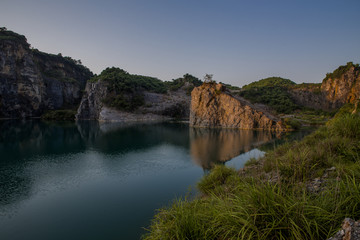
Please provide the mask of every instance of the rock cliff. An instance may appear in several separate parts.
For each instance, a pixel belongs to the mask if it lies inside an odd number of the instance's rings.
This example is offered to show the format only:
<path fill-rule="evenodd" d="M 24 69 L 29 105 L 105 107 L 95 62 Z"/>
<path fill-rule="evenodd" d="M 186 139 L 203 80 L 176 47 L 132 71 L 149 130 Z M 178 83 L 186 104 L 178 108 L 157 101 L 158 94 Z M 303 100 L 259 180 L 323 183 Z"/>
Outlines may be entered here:
<path fill-rule="evenodd" d="M 230 94 L 222 84 L 210 83 L 204 83 L 203 85 L 194 89 L 191 94 L 190 121 L 190 126 L 201 127 L 222 127 L 229 128 L 252 129 L 259 129 L 276 130 L 281 131 L 286 130 L 281 121 L 275 117 L 256 107 L 244 99 L 239 97 L 235 97 Z"/>
<path fill-rule="evenodd" d="M 40 116 L 43 112 L 50 109 L 73 108 L 79 104 L 86 81 L 92 76 L 91 72 L 77 61 L 70 58 L 59 55 L 46 54 L 37 50 L 31 49 L 25 37 L 10 31 L 0 30 L 0 118 L 15 118 L 36 117 Z"/>
<path fill-rule="evenodd" d="M 296 103 L 302 106 L 329 111 L 339 108 L 346 103 L 353 103 L 360 98 L 360 65 L 349 62 L 347 65 L 341 66 L 332 72 L 327 74 L 320 86 L 317 84 L 301 84 L 296 86 L 292 86 L 288 91 Z"/>
<path fill-rule="evenodd" d="M 118 68 L 105 69 L 101 75 L 99 75 L 97 79 L 89 81 L 86 86 L 84 95 L 80 104 L 76 118 L 78 120 L 120 121 L 126 121 L 124 122 L 135 121 L 166 120 L 176 118 L 189 118 L 190 95 L 187 94 L 189 87 L 193 87 L 192 83 L 186 82 L 181 86 L 170 90 L 162 85 L 166 83 L 152 78 L 129 74 Z M 160 84 L 155 88 L 146 86 L 149 84 L 154 84 Z M 146 77 L 146 81 L 138 81 Z M 128 77 L 132 81 L 127 81 Z"/>
<path fill-rule="evenodd" d="M 319 84 L 313 84 L 309 83 L 307 84 L 301 84 L 288 88 L 288 92 L 292 98 L 293 100 L 297 105 L 306 107 L 314 109 L 321 109 L 327 111 L 332 110 L 331 104 L 329 102 L 326 98 L 327 93 L 323 91 L 321 91 L 321 85 Z"/>
<path fill-rule="evenodd" d="M 360 98 L 360 68 L 358 64 L 354 65 L 351 61 L 344 66 L 341 66 L 332 73 L 327 74 L 326 77 L 323 81 L 321 86 L 321 90 L 326 93 L 326 99 L 330 104 L 330 108 L 337 108 L 341 107 L 344 103 L 353 103 Z"/>

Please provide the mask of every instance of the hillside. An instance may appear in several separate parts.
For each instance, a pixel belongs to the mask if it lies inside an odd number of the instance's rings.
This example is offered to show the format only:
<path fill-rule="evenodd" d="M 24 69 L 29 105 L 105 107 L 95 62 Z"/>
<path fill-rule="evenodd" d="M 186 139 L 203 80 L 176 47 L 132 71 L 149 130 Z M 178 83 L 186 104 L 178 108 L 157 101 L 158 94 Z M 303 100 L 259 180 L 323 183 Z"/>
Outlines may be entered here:
<path fill-rule="evenodd" d="M 289 87 L 295 86 L 297 84 L 290 80 L 278 77 L 272 77 L 264 79 L 249 84 L 242 87 L 241 91 L 237 94 L 240 96 L 251 101 L 253 103 L 259 103 L 264 104 L 270 107 L 278 113 L 283 113 L 288 114 L 293 112 L 298 109 L 302 109 L 300 105 L 295 103 L 295 102 L 291 95 L 288 91 Z"/>

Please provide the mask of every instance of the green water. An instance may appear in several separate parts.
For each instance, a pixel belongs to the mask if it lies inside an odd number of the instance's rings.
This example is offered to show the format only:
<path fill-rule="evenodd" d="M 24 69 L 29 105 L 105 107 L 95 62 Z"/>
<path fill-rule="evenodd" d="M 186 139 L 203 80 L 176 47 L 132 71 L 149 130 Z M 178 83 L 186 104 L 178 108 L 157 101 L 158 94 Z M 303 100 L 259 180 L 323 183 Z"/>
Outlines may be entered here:
<path fill-rule="evenodd" d="M 33 239 L 139 239 L 157 209 L 170 203 L 176 197 L 192 196 L 196 194 L 195 183 L 215 165 L 219 163 L 239 168 L 251 157 L 257 157 L 263 154 L 257 147 L 271 148 L 279 138 L 274 133 L 258 131 L 191 129 L 187 124 L 173 123 L 128 125 L 112 123 L 100 125 L 96 122 L 64 123 L 47 123 L 39 121 L 0 121 L 0 240 Z M 308 133 L 301 132 L 289 137 L 299 137 Z"/>

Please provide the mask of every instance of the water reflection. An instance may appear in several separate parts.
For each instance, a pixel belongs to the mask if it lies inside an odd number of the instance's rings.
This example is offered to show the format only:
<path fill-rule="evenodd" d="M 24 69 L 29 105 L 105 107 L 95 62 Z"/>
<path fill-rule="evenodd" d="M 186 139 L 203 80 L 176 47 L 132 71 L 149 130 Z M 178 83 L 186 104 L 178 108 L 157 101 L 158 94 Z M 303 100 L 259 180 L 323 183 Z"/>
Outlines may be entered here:
<path fill-rule="evenodd" d="M 194 185 L 203 175 L 205 170 L 209 169 L 216 163 L 231 163 L 240 158 L 242 165 L 256 150 L 250 150 L 261 145 L 266 146 L 275 139 L 274 133 L 263 131 L 207 129 L 189 129 L 187 124 L 174 123 L 142 124 L 101 123 L 89 121 L 74 123 L 62 123 L 34 121 L 0 121 L 0 239 L 54 239 L 54 235 L 61 239 L 98 239 L 106 235 L 106 239 L 138 239 L 142 231 L 142 227 L 147 226 L 156 209 L 161 207 L 176 197 L 185 196 L 189 186 Z"/>
<path fill-rule="evenodd" d="M 218 129 L 196 128 L 190 128 L 190 151 L 194 162 L 205 170 L 209 170 L 216 164 L 223 163 L 233 158 L 258 146 L 268 142 L 276 138 L 275 132 L 265 131 L 242 130 L 236 129 Z"/>

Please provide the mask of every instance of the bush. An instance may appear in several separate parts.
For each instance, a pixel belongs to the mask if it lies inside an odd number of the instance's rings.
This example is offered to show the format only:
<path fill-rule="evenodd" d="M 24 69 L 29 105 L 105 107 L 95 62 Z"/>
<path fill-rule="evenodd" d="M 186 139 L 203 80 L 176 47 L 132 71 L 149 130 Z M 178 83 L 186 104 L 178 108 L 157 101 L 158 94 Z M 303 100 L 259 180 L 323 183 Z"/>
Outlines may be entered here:
<path fill-rule="evenodd" d="M 242 89 L 246 90 L 247 89 L 257 88 L 270 87 L 285 87 L 293 85 L 296 85 L 296 83 L 288 79 L 286 79 L 279 77 L 270 77 L 268 78 L 262 79 L 243 86 Z"/>
<path fill-rule="evenodd" d="M 285 125 L 286 128 L 289 129 L 297 130 L 301 128 L 302 125 L 301 122 L 295 119 L 291 118 L 284 118 L 283 121 Z"/>
<path fill-rule="evenodd" d="M 75 116 L 77 112 L 74 110 L 51 110 L 49 111 L 48 111 L 41 116 L 42 119 L 47 120 L 60 120 L 73 121 L 75 120 Z"/>
<path fill-rule="evenodd" d="M 360 70 L 359 64 L 353 64 L 353 62 L 348 62 L 346 65 L 340 66 L 335 70 L 331 73 L 327 73 L 325 79 L 324 77 L 323 82 L 325 82 L 329 79 L 335 80 L 333 79 L 339 78 L 353 67 L 356 69 L 354 70 Z"/>
<path fill-rule="evenodd" d="M 228 168 L 222 165 L 216 165 L 211 171 L 209 175 L 204 176 L 198 184 L 198 189 L 204 194 L 209 194 L 218 192 L 220 190 L 224 190 L 223 186 L 225 185 L 230 186 L 234 186 L 237 182 L 237 180 L 239 177 L 236 170 L 231 168 Z M 226 189 L 228 191 L 232 189 Z"/>
<path fill-rule="evenodd" d="M 125 95 L 123 94 L 119 94 L 117 95 L 110 95 L 103 99 L 103 103 L 110 107 L 117 108 L 115 109 L 131 112 L 135 110 L 139 107 L 144 105 L 145 104 L 144 97 L 142 94 L 129 94 Z"/>
<path fill-rule="evenodd" d="M 301 108 L 301 106 L 297 105 L 293 100 L 288 92 L 286 88 L 278 86 L 271 87 L 269 86 L 262 87 L 252 88 L 247 88 L 239 93 L 239 95 L 249 100 L 253 103 L 261 103 L 269 106 L 273 109 L 278 113 L 283 113 L 288 114 L 293 112 L 296 110 Z"/>

